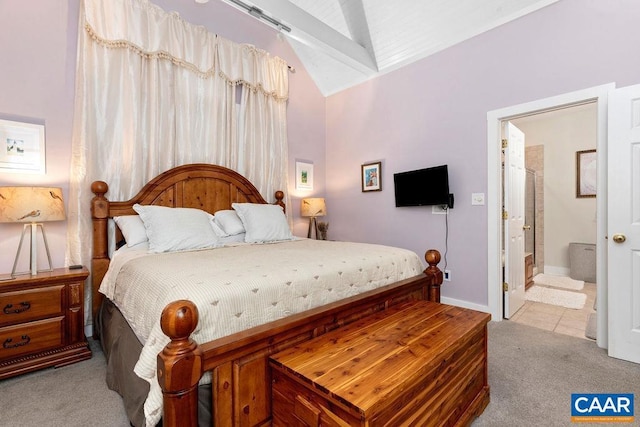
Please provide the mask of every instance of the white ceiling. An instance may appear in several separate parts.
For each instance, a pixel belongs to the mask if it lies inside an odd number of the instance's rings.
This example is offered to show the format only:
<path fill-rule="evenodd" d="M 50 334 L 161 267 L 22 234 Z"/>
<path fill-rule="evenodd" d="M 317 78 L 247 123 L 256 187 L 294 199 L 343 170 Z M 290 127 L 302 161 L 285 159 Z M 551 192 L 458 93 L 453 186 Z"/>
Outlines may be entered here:
<path fill-rule="evenodd" d="M 325 97 L 374 77 L 394 70 L 435 53 L 453 45 L 553 3 L 558 0 L 286 0 L 241 0 L 244 4 L 258 8 L 266 15 L 291 28 L 290 32 L 281 30 Z M 238 7 L 233 0 L 223 0 L 228 3 Z"/>

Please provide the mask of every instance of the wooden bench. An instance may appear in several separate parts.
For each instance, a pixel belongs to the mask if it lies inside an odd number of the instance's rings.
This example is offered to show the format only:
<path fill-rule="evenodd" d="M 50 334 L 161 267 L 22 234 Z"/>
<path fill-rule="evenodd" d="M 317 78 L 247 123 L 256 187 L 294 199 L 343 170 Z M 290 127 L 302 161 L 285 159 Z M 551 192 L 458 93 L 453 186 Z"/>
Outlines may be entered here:
<path fill-rule="evenodd" d="M 487 325 L 491 315 L 471 310 L 425 301 L 412 301 L 364 318 L 352 324 L 310 340 L 271 356 L 273 417 L 273 426 L 399 426 L 403 425 L 430 426 L 467 425 L 484 410 L 489 401 L 489 389 L 487 377 Z"/>

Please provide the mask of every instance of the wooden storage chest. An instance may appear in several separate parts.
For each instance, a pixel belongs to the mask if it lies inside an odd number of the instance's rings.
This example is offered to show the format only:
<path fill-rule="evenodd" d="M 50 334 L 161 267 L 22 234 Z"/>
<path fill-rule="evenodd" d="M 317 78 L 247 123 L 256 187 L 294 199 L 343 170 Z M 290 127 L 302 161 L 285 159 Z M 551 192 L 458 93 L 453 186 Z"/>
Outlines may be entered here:
<path fill-rule="evenodd" d="M 467 425 L 484 410 L 489 401 L 489 389 L 487 377 L 487 338 L 486 327 L 491 315 L 461 308 L 425 301 L 415 301 L 394 307 L 271 356 L 273 417 L 273 426 L 396 426 L 407 425 L 426 426 Z"/>

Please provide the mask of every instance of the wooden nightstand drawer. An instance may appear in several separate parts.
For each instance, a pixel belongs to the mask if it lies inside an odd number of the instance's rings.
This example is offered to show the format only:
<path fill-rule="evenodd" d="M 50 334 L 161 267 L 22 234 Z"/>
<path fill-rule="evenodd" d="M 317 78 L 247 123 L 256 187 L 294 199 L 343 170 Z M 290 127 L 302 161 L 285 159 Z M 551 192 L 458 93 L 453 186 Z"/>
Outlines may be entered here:
<path fill-rule="evenodd" d="M 62 346 L 63 344 L 63 323 L 64 317 L 58 317 L 49 319 L 31 322 L 24 324 L 0 328 L 0 361 L 24 355 L 38 352 Z"/>
<path fill-rule="evenodd" d="M 64 285 L 57 285 L 48 287 L 31 289 L 11 292 L 0 293 L 0 322 L 0 326 L 11 325 L 36 319 L 63 314 L 63 295 Z"/>
<path fill-rule="evenodd" d="M 91 353 L 84 334 L 84 285 L 89 273 L 86 268 L 73 269 L 62 268 L 33 275 L 20 275 L 14 279 L 0 282 L 0 380 L 44 368 L 61 366 L 91 358 Z"/>

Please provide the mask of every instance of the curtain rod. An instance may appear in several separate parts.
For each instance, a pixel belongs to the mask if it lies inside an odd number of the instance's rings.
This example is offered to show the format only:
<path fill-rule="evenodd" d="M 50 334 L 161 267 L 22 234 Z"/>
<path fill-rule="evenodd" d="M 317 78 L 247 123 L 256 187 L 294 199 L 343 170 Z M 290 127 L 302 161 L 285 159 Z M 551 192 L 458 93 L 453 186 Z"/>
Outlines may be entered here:
<path fill-rule="evenodd" d="M 279 29 L 277 30 L 283 30 L 287 32 L 291 32 L 291 28 L 287 26 L 279 21 L 265 14 L 262 9 L 245 3 L 239 0 L 226 0 L 244 9 L 248 13 L 258 19 L 261 19 L 267 21 Z"/>
<path fill-rule="evenodd" d="M 262 19 L 267 21 L 276 27 L 280 31 L 285 30 L 283 31 L 291 32 L 291 28 L 283 24 L 277 20 L 268 16 L 264 14 L 262 10 L 254 6 L 249 5 L 239 0 L 226 0 L 244 9 L 251 15 L 258 19 Z M 287 66 L 288 70 L 292 73 L 296 73 L 296 69 L 288 64 Z M 198 3 L 206 3 L 210 0 L 194 0 Z"/>

